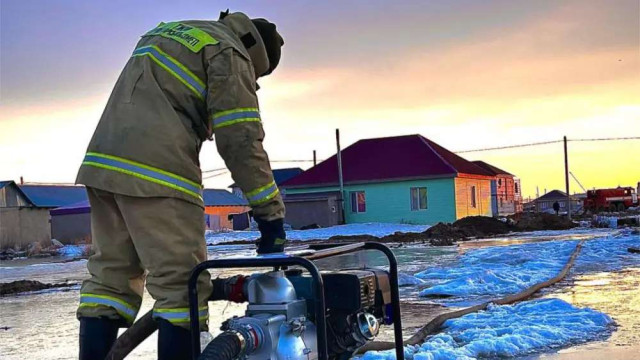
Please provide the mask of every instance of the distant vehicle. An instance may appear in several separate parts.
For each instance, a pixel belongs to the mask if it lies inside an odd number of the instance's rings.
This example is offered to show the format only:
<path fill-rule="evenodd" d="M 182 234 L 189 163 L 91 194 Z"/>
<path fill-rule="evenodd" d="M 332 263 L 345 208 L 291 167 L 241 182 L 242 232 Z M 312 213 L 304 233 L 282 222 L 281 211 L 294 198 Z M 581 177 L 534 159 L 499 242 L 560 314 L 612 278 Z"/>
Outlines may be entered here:
<path fill-rule="evenodd" d="M 619 187 L 617 188 L 601 189 L 591 190 L 587 191 L 587 197 L 584 201 L 584 209 L 594 212 L 612 211 L 623 211 L 630 207 L 638 205 L 638 195 L 633 187 Z"/>

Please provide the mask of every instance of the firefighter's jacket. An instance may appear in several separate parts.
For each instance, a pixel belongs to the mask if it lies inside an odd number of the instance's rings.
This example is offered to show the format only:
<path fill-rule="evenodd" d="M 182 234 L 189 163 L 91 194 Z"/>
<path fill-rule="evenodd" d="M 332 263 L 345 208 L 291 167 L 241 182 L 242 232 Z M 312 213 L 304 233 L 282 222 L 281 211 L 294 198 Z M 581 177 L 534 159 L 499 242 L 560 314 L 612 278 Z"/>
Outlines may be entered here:
<path fill-rule="evenodd" d="M 234 13 L 219 21 L 185 21 L 162 23 L 142 36 L 126 65 L 115 86 L 91 141 L 77 178 L 77 183 L 119 194 L 143 197 L 178 197 L 203 207 L 202 175 L 199 163 L 199 154 L 202 142 L 215 136 L 217 148 L 233 178 L 243 191 L 256 217 L 271 220 L 284 217 L 284 207 L 262 143 L 264 135 L 256 93 L 256 73 L 261 74 L 268 68 L 268 58 L 260 36 L 248 17 L 241 13 Z M 245 47 L 247 34 L 251 33 L 249 46 Z"/>

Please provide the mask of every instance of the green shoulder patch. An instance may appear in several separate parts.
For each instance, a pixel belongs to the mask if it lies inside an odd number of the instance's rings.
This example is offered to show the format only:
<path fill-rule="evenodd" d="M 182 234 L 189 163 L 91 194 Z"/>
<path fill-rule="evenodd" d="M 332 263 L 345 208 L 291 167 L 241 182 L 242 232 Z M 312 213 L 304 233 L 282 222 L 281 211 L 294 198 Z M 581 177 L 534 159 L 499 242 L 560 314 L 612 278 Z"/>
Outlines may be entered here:
<path fill-rule="evenodd" d="M 142 36 L 162 36 L 176 41 L 187 47 L 193 52 L 197 53 L 205 46 L 218 44 L 218 41 L 206 32 L 195 27 L 178 22 L 171 22 L 167 23 L 162 23 Z"/>

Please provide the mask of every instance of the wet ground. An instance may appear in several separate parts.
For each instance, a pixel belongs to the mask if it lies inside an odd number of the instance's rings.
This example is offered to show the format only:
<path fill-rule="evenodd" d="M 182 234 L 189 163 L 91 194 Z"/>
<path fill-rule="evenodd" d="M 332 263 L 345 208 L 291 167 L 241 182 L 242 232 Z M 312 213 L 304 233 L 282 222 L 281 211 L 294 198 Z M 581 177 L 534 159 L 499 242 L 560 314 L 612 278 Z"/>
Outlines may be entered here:
<path fill-rule="evenodd" d="M 570 275 L 568 279 L 541 294 L 546 298 L 559 298 L 579 307 L 589 307 L 607 314 L 615 320 L 617 328 L 607 339 L 561 350 L 557 352 L 538 354 L 526 359 L 540 358 L 581 359 L 596 354 L 606 354 L 610 360 L 640 357 L 625 357 L 640 340 L 640 267 L 626 266 L 621 269 L 610 269 L 603 265 L 603 271 L 592 269 Z M 77 359 L 77 322 L 74 315 L 77 304 L 79 286 L 68 289 L 43 291 L 36 293 L 0 298 L 0 354 L 2 359 Z M 480 248 L 554 240 L 572 240 L 605 236 L 609 231 L 574 230 L 554 232 L 523 234 L 516 237 L 468 242 L 456 247 L 440 247 L 406 246 L 394 249 L 403 273 L 414 274 L 427 268 L 443 266 L 456 261 L 465 252 Z M 65 263 L 52 263 L 57 258 L 46 261 L 16 260 L 0 263 L 0 281 L 5 282 L 23 279 L 31 279 L 49 283 L 68 281 L 78 283 L 87 276 L 85 260 Z M 429 283 L 401 288 L 401 296 L 406 303 L 414 303 L 419 305 L 405 307 L 405 330 L 408 334 L 413 326 L 419 326 L 423 319 L 442 310 L 441 303 L 418 296 L 421 290 Z M 319 268 L 334 269 L 357 266 L 362 263 L 382 266 L 386 265 L 384 258 L 372 252 L 368 252 L 355 256 L 347 256 L 318 262 Z M 210 303 L 211 327 L 214 331 L 225 318 L 242 313 L 244 306 L 224 303 Z M 210 249 L 210 257 L 247 254 L 251 251 L 245 246 L 220 246 Z M 129 357 L 135 359 L 154 359 L 156 337 L 151 337 Z M 146 293 L 140 315 L 152 308 L 152 299 Z M 237 271 L 227 271 L 225 276 Z"/>

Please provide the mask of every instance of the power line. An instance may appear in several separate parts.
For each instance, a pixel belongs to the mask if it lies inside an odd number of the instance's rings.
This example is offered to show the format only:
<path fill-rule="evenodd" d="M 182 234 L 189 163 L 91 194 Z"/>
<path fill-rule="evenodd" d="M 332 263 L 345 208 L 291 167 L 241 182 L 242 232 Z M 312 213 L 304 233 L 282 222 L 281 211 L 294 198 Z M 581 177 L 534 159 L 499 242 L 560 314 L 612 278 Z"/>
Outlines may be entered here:
<path fill-rule="evenodd" d="M 563 143 L 563 140 L 554 140 L 550 141 L 539 142 L 520 144 L 503 146 L 487 148 L 471 149 L 467 150 L 457 151 L 454 153 L 464 153 L 477 152 L 506 149 L 527 147 L 543 145 L 559 143 Z M 619 137 L 597 138 L 590 138 L 568 139 L 567 142 L 581 142 L 604 141 L 612 141 L 635 140 L 640 140 L 640 136 L 635 137 Z"/>
<path fill-rule="evenodd" d="M 290 163 L 307 162 L 312 162 L 315 160 L 270 160 L 270 162 L 277 163 Z"/>
<path fill-rule="evenodd" d="M 220 171 L 227 170 L 227 168 L 218 168 L 216 169 L 205 170 L 201 172 L 204 174 L 205 173 L 215 172 Z"/>
<path fill-rule="evenodd" d="M 229 171 L 226 171 L 216 174 L 205 176 L 204 175 L 203 180 L 209 179 L 220 176 L 224 175 L 228 173 L 229 173 Z"/>
<path fill-rule="evenodd" d="M 555 140 L 553 141 L 548 141 L 531 143 L 523 144 L 512 145 L 496 147 L 487 148 L 473 149 L 467 150 L 457 151 L 454 153 L 461 153 L 478 152 L 496 150 L 516 148 L 535 146 L 542 145 L 558 143 L 562 143 L 564 141 L 562 140 Z"/>
<path fill-rule="evenodd" d="M 620 137 L 600 138 L 592 138 L 572 139 L 568 139 L 569 142 L 577 142 L 598 141 L 609 141 L 630 140 L 640 140 L 640 136 L 636 137 Z"/>

